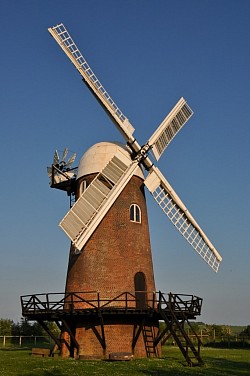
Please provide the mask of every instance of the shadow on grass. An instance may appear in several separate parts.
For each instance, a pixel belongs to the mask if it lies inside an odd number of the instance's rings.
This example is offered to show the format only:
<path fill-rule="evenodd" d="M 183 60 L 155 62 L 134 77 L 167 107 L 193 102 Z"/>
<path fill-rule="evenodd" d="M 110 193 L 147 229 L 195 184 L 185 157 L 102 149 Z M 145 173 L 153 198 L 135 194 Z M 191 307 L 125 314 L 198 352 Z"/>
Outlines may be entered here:
<path fill-rule="evenodd" d="M 51 371 L 45 371 L 43 375 L 41 376 L 64 376 L 68 375 L 68 373 L 57 369 L 55 369 Z M 35 376 L 35 374 L 31 374 L 33 375 L 29 375 L 31 376 Z"/>
<path fill-rule="evenodd" d="M 26 351 L 31 350 L 30 347 L 18 347 L 12 346 L 14 347 L 6 347 L 0 348 L 0 351 L 6 352 L 19 351 Z"/>
<path fill-rule="evenodd" d="M 216 375 L 221 376 L 227 374 L 225 375 L 241 376 L 245 374 L 245 375 L 249 375 L 250 373 L 250 363 L 248 362 L 240 361 L 236 361 L 230 360 L 226 358 L 222 358 L 218 359 L 211 359 L 209 363 L 209 368 L 207 374 L 207 375 L 212 376 Z"/>
<path fill-rule="evenodd" d="M 230 360 L 226 358 L 222 358 L 218 359 L 215 358 L 211 359 L 211 358 L 205 362 L 204 366 L 189 367 L 181 362 L 175 362 L 174 366 L 169 363 L 169 367 L 165 364 L 162 368 L 158 367 L 153 367 L 150 369 L 145 370 L 140 370 L 140 374 L 147 376 L 210 376 L 241 376 L 245 375 L 246 376 L 250 375 L 250 362 L 238 361 Z"/>
<path fill-rule="evenodd" d="M 150 370 L 145 370 L 141 371 L 142 374 L 148 376 L 180 376 L 191 375 L 191 373 L 186 373 L 185 371 L 181 370 L 171 369 L 173 370 L 165 370 L 154 369 Z"/>
<path fill-rule="evenodd" d="M 51 365 L 51 369 L 41 370 L 40 368 L 39 371 L 39 376 L 67 376 L 71 374 L 73 374 L 71 369 L 71 371 L 70 371 L 67 369 L 56 368 L 52 366 Z M 38 371 L 36 370 L 28 372 L 27 373 L 26 371 L 25 376 L 36 376 L 38 375 Z M 83 373 L 84 376 L 87 373 Z M 78 373 L 75 374 L 78 375 Z"/>
<path fill-rule="evenodd" d="M 1 349 L 2 353 L 2 363 L 16 371 L 9 374 L 20 376 L 67 376 L 71 375 L 78 376 L 88 375 L 99 376 L 113 376 L 117 375 L 122 376 L 214 376 L 246 376 L 250 375 L 250 371 L 249 351 L 234 350 L 234 351 L 210 349 L 210 351 L 204 350 L 202 358 L 203 358 L 205 365 L 201 367 L 188 367 L 184 360 L 174 352 L 167 357 L 163 357 L 159 359 L 151 359 L 145 360 L 137 359 L 130 362 L 120 362 L 110 363 L 111 362 L 94 361 L 96 362 L 81 360 L 82 361 L 72 360 L 51 359 L 28 357 L 29 352 L 27 350 L 27 356 L 22 352 L 19 357 L 16 349 L 11 348 Z M 8 375 L 8 372 L 2 375 Z"/>

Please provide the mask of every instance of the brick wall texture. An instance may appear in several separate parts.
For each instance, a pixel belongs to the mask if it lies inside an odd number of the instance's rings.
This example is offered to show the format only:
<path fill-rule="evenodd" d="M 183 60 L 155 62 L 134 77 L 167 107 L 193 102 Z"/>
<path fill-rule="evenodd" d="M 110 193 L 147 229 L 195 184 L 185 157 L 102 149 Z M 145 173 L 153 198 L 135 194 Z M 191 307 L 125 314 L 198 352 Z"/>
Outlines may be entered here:
<path fill-rule="evenodd" d="M 102 299 L 110 299 L 125 291 L 135 294 L 135 275 L 139 272 L 144 274 L 146 283 L 145 288 L 150 299 L 155 288 L 146 203 L 143 182 L 141 178 L 133 176 L 111 208 L 78 255 L 74 254 L 74 249 L 70 250 L 66 287 L 66 292 L 85 292 L 85 296 L 93 297 L 97 295 L 88 293 L 92 291 L 98 291 Z M 97 337 L 96 332 L 102 333 L 100 323 L 86 318 L 75 323 L 75 335 L 80 347 L 79 354 L 83 356 L 100 358 L 107 357 L 110 352 L 132 352 L 133 333 L 137 318 L 127 320 L 126 318 L 122 320 L 115 315 L 104 322 L 105 339 L 107 347 L 105 351 Z M 131 222 L 129 210 L 131 204 L 137 204 L 141 210 L 141 223 Z M 146 356 L 145 344 L 141 333 L 134 350 L 135 356 Z M 78 180 L 78 188 L 83 180 L 92 181 L 94 176 L 91 175 Z M 150 325 L 154 332 L 158 327 L 158 322 L 151 319 Z M 113 304 L 119 307 L 119 301 Z M 67 356 L 67 349 L 62 352 Z"/>

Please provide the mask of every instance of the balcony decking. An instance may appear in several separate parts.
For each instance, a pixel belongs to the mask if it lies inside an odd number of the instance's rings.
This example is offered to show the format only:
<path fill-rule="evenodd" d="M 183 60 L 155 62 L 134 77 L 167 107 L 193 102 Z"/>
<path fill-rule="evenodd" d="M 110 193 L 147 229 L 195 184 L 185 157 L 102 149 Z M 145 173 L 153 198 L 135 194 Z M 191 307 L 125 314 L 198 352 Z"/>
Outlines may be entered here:
<path fill-rule="evenodd" d="M 53 293 L 36 294 L 21 296 L 22 313 L 24 317 L 30 320 L 34 320 L 41 319 L 49 321 L 60 320 L 60 318 L 82 316 L 92 316 L 97 314 L 106 315 L 153 315 L 160 319 L 162 310 L 170 319 L 173 311 L 176 316 L 182 318 L 184 313 L 188 319 L 192 319 L 201 314 L 202 299 L 194 295 L 174 294 L 164 294 L 160 292 L 152 293 L 140 292 L 133 294 L 129 292 L 123 292 L 119 294 L 108 294 L 104 297 L 98 292 L 91 292 Z"/>

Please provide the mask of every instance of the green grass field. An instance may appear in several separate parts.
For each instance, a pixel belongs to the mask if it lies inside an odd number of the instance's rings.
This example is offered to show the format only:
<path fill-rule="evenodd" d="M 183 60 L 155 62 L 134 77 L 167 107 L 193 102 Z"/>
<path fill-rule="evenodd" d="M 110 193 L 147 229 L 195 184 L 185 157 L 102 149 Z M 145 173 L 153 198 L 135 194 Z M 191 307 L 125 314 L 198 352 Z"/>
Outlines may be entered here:
<path fill-rule="evenodd" d="M 182 356 L 177 348 L 167 347 L 163 358 L 159 359 L 140 359 L 124 362 L 92 361 L 55 358 L 45 358 L 35 357 L 30 355 L 30 350 L 21 350 L 8 348 L 4 349 L 0 349 L 0 376 L 83 376 L 87 375 L 104 376 L 182 376 L 190 375 L 199 376 L 245 376 L 250 375 L 250 350 L 245 349 L 226 349 L 204 348 L 200 351 L 205 364 L 203 367 L 187 367 L 183 361 Z"/>

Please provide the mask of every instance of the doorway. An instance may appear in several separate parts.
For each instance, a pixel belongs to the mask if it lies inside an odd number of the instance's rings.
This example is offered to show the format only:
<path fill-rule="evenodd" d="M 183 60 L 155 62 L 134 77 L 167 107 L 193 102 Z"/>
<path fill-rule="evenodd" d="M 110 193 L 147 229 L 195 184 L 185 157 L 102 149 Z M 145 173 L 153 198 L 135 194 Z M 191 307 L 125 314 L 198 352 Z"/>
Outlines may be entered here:
<path fill-rule="evenodd" d="M 137 272 L 134 277 L 135 294 L 136 300 L 136 308 L 139 309 L 145 309 L 147 306 L 146 285 L 146 281 L 145 274 L 142 272 Z"/>

